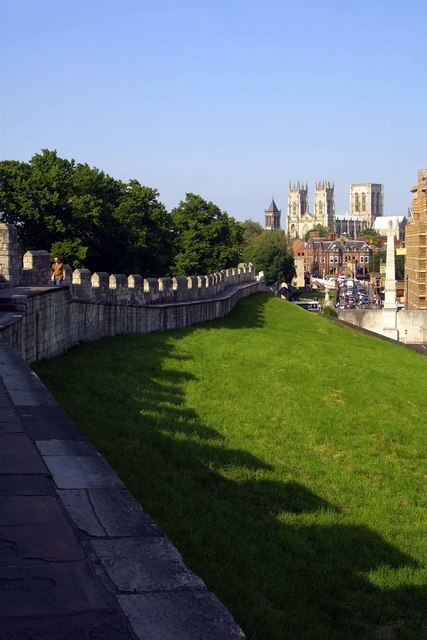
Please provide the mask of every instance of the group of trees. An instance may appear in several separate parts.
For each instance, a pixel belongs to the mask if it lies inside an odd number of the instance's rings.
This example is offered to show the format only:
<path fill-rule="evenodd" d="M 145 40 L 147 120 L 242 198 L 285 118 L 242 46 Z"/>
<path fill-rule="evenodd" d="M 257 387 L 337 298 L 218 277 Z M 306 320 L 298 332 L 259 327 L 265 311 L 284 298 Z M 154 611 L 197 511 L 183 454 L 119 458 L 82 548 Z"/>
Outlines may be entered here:
<path fill-rule="evenodd" d="M 290 242 L 287 233 L 281 230 L 265 230 L 257 223 L 249 220 L 242 223 L 244 244 L 242 255 L 244 262 L 251 262 L 257 266 L 257 271 L 263 271 L 265 279 L 268 283 L 278 282 L 279 284 L 285 282 L 289 285 L 296 274 Z"/>
<path fill-rule="evenodd" d="M 234 266 L 243 261 L 254 263 L 258 272 L 263 270 L 268 282 L 293 279 L 293 259 L 285 232 L 268 232 L 254 222 L 240 223 L 212 203 L 190 192 L 170 213 L 160 201 L 158 191 L 132 180 L 126 183 L 115 179 L 96 168 L 58 157 L 57 152 L 45 149 L 27 162 L 8 160 L 0 162 L 0 221 L 14 224 L 17 228 L 19 240 L 23 249 L 47 249 L 53 256 L 58 255 L 74 268 L 84 267 L 92 271 L 104 271 L 108 273 L 139 273 L 147 277 L 171 275 L 181 276 L 210 273 Z"/>
<path fill-rule="evenodd" d="M 380 273 L 382 269 L 381 270 L 381 265 L 386 263 L 386 250 L 384 247 L 382 250 L 372 255 L 370 261 L 369 265 L 369 269 L 370 273 Z M 405 276 L 405 255 L 395 255 L 395 280 L 403 280 Z"/>

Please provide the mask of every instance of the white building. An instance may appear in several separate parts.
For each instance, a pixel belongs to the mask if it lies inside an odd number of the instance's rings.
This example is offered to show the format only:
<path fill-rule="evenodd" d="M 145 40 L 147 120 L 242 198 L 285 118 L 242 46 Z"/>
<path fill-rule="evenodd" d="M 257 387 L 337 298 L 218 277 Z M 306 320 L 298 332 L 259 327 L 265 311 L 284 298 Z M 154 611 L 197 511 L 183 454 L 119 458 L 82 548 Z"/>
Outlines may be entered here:
<path fill-rule="evenodd" d="M 389 221 L 391 221 L 393 233 L 395 238 L 399 240 L 404 240 L 405 236 L 405 229 L 407 221 L 406 216 L 381 216 L 383 217 L 376 218 L 374 222 L 373 227 L 380 235 L 387 235 Z"/>

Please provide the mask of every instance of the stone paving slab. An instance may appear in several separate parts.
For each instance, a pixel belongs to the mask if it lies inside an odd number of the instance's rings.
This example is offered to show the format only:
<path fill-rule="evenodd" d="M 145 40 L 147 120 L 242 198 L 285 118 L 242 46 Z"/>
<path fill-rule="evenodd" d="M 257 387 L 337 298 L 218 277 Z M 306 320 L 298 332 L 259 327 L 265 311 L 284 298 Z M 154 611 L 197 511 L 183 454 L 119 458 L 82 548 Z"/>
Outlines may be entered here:
<path fill-rule="evenodd" d="M 31 406 L 25 405 L 20 407 L 16 407 L 16 412 L 26 431 L 31 438 L 35 440 L 48 440 L 52 439 L 65 440 L 87 440 L 84 435 L 61 408 L 57 406 Z"/>
<path fill-rule="evenodd" d="M 92 456 L 79 456 L 63 455 L 61 456 L 46 456 L 44 460 L 53 476 L 55 483 L 59 489 L 103 488 L 124 488 L 123 484 L 105 460 L 100 455 Z"/>
<path fill-rule="evenodd" d="M 91 541 L 93 548 L 103 564 L 109 576 L 118 589 L 125 592 L 144 592 L 180 589 L 199 589 L 206 590 L 206 586 L 202 580 L 185 566 L 180 555 L 167 538 L 156 538 L 138 538 L 100 539 Z"/>
<path fill-rule="evenodd" d="M 30 438 L 25 433 L 2 433 L 0 436 L 0 472 L 3 474 L 19 474 L 23 473 L 30 474 L 47 474 L 47 469 Z"/>
<path fill-rule="evenodd" d="M 23 405 L 15 407 L 16 412 L 20 419 L 25 422 L 38 421 L 42 420 L 46 422 L 65 421 L 71 425 L 75 426 L 71 419 L 63 409 L 58 404 L 54 404 L 49 406 L 41 405 Z"/>
<path fill-rule="evenodd" d="M 70 525 L 65 519 L 56 497 L 50 496 L 0 496 L 0 565 L 25 563 L 61 561 L 66 562 L 85 559 L 81 546 L 78 542 Z"/>
<path fill-rule="evenodd" d="M 21 619 L 17 620 L 6 620 L 1 622 L 1 640 L 134 640 L 135 636 L 130 629 L 125 615 L 115 612 L 96 612 L 57 617 Z"/>
<path fill-rule="evenodd" d="M 107 593 L 95 579 L 86 562 L 76 562 L 74 563 L 45 563 L 38 565 L 0 566 L 0 616 L 8 618 L 35 616 L 62 616 L 68 614 L 75 614 L 97 610 L 109 610 L 114 608 L 110 598 L 106 597 Z"/>
<path fill-rule="evenodd" d="M 3 348 L 0 351 L 0 374 L 10 396 L 12 401 L 15 406 L 24 405 L 41 405 L 46 406 L 56 404 L 40 380 L 24 361 L 16 369 L 16 365 L 12 359 L 8 358 L 4 361 Z"/>
<path fill-rule="evenodd" d="M 114 536 L 112 537 L 127 536 L 139 537 L 152 536 L 163 537 L 164 535 L 162 531 L 127 490 L 115 489 L 92 489 L 88 490 L 80 489 L 78 490 L 59 490 L 58 494 L 78 528 L 84 531 L 91 536 L 97 537 Z"/>
<path fill-rule="evenodd" d="M 118 595 L 119 603 L 131 622 L 134 630 L 140 640 L 206 640 L 244 640 L 245 636 L 228 612 L 224 611 L 224 607 L 212 593 L 204 592 L 185 591 L 180 593 L 167 593 L 127 595 Z"/>
<path fill-rule="evenodd" d="M 6 496 L 45 495 L 55 495 L 55 488 L 52 480 L 45 475 L 0 475 L 0 495 Z"/>
<path fill-rule="evenodd" d="M 73 441 L 75 440 L 66 440 L 52 439 L 50 440 L 37 440 L 36 444 L 42 456 L 52 456 L 71 455 L 76 456 L 95 455 L 99 455 L 94 447 L 90 442 L 83 440 Z"/>
<path fill-rule="evenodd" d="M 14 408 L 10 407 L 11 406 L 7 406 L 2 408 L 1 413 L 1 418 L 2 422 L 13 423 L 19 424 L 19 421 L 15 411 Z"/>
<path fill-rule="evenodd" d="M 14 433 L 23 432 L 24 430 L 21 424 L 17 421 L 15 422 L 5 422 L 0 423 L 0 435 L 3 433 Z"/>
<path fill-rule="evenodd" d="M 25 430 L 32 439 L 36 441 L 54 438 L 65 440 L 86 440 L 84 434 L 68 419 L 63 420 L 59 419 L 53 421 L 48 419 L 42 420 L 28 420 L 22 419 Z"/>

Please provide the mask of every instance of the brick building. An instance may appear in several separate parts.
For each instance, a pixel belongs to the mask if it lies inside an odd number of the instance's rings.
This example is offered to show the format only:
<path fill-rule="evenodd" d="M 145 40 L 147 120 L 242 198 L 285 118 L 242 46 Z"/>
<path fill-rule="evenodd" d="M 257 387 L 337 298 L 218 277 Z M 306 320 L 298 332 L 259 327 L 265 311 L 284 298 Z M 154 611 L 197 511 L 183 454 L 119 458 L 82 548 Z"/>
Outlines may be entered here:
<path fill-rule="evenodd" d="M 332 234 L 326 237 L 321 238 L 318 233 L 312 232 L 307 242 L 296 237 L 292 242 L 292 247 L 297 271 L 303 269 L 305 273 L 309 272 L 314 277 L 322 277 L 339 274 L 345 271 L 358 277 L 362 277 L 368 274 L 369 261 L 372 254 L 372 249 L 365 241 L 349 239 Z"/>
<path fill-rule="evenodd" d="M 406 250 L 405 273 L 405 280 L 407 291 L 407 296 L 406 309 L 427 309 L 426 294 L 427 246 L 427 170 L 420 170 L 418 173 L 418 181 L 411 191 L 412 193 L 412 215 L 406 227 L 405 240 Z"/>

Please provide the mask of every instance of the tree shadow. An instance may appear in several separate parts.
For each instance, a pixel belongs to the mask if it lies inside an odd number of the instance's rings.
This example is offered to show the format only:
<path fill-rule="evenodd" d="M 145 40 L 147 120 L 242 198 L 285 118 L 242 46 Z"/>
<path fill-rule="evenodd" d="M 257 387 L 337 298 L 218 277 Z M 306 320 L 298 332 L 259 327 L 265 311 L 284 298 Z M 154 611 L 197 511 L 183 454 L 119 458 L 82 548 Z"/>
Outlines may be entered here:
<path fill-rule="evenodd" d="M 280 483 L 269 479 L 271 466 L 247 451 L 228 448 L 225 437 L 203 421 L 193 409 L 187 406 L 182 384 L 194 377 L 177 369 L 162 369 L 162 358 L 174 358 L 174 351 L 166 336 L 157 340 L 158 365 L 154 377 L 141 368 L 142 394 L 129 400 L 138 417 L 127 436 L 132 440 L 132 447 L 122 447 L 124 454 L 118 471 L 131 491 L 177 546 L 189 567 L 199 574 L 232 612 L 247 634 L 249 640 L 319 640 L 361 640 L 380 638 L 403 638 L 417 640 L 424 621 L 418 615 L 427 592 L 421 588 L 380 589 L 371 581 L 370 575 L 377 572 L 394 573 L 419 567 L 416 562 L 366 526 L 349 525 L 338 509 L 305 486 L 295 482 Z M 326 524 L 314 524 L 312 514 L 321 513 Z M 231 472 L 237 470 L 240 481 L 231 480 Z"/>

